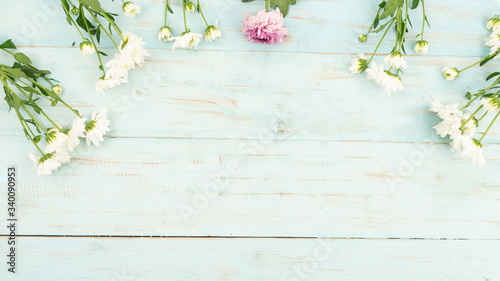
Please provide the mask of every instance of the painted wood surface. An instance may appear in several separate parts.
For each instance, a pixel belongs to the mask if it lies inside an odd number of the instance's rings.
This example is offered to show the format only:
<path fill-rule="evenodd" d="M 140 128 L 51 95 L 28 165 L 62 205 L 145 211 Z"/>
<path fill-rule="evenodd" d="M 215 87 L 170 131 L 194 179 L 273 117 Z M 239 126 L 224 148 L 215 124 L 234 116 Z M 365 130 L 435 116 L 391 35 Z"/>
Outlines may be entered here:
<path fill-rule="evenodd" d="M 436 136 L 432 129 L 439 119 L 427 110 L 432 94 L 444 102 L 462 101 L 464 91 L 481 89 L 484 77 L 498 66 L 498 62 L 470 71 L 452 83 L 442 79 L 440 72 L 444 66 L 467 66 L 488 52 L 482 41 L 489 35 L 484 25 L 500 6 L 494 1 L 429 1 L 428 8 L 432 27 L 427 34 L 431 49 L 428 56 L 407 56 L 410 67 L 403 76 L 405 90 L 389 98 L 363 76 L 351 76 L 346 69 L 357 52 L 372 52 L 377 38 L 361 45 L 356 36 L 367 28 L 379 1 L 363 0 L 299 0 L 285 20 L 290 33 L 284 44 L 271 47 L 247 42 L 238 28 L 243 13 L 261 10 L 263 1 L 242 4 L 235 0 L 205 1 L 207 18 L 218 19 L 224 38 L 211 44 L 201 43 L 197 51 L 173 51 L 155 37 L 161 22 L 163 0 L 138 1 L 144 12 L 134 20 L 121 16 L 119 21 L 122 27 L 145 38 L 151 56 L 144 68 L 131 72 L 130 83 L 101 96 L 93 88 L 99 72 L 95 58 L 84 58 L 70 44 L 79 38 L 66 23 L 57 1 L 22 1 L 1 2 L 3 39 L 12 38 L 40 67 L 49 68 L 65 87 L 64 98 L 86 115 L 107 106 L 112 120 L 112 130 L 100 149 L 81 145 L 72 162 L 49 177 L 37 177 L 26 154 L 32 150 L 2 99 L 0 103 L 0 185 L 5 186 L 7 165 L 15 164 L 19 170 L 19 272 L 15 279 L 0 267 L 0 280 L 406 280 L 499 280 L 500 190 L 497 178 L 500 161 L 500 125 L 494 126 L 485 143 L 486 167 L 478 168 L 450 151 L 447 141 Z M 334 246 L 325 259 L 315 260 L 318 247 Z M 71 115 L 60 107 L 50 109 L 64 123 Z M 1 227 L 0 251 L 6 252 L 6 229 Z M 181 29 L 178 12 L 171 21 L 174 31 Z M 203 27 L 197 17 L 191 16 L 191 30 Z M 105 6 L 118 12 L 121 3 L 108 2 Z M 0 207 L 7 201 L 4 187 L 0 191 Z M 415 26 L 421 23 L 418 12 L 412 21 Z"/>

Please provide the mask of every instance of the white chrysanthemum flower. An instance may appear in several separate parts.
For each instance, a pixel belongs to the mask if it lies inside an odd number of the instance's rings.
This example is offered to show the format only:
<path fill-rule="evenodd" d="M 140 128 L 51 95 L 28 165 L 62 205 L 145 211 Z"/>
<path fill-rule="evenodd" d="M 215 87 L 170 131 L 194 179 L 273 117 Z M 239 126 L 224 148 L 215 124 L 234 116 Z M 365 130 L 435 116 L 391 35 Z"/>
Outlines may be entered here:
<path fill-rule="evenodd" d="M 222 35 L 221 31 L 217 28 L 217 22 L 216 20 L 215 25 L 208 26 L 205 30 L 205 38 L 206 42 L 211 42 L 222 36 Z"/>
<path fill-rule="evenodd" d="M 119 80 L 121 84 L 122 83 L 127 83 L 128 81 L 128 71 L 131 67 L 128 66 L 123 64 L 122 55 L 120 54 L 115 54 L 114 58 L 109 61 L 105 65 L 108 69 L 106 73 L 105 79 L 113 78 Z M 134 63 L 132 62 L 128 62 L 133 65 Z"/>
<path fill-rule="evenodd" d="M 128 81 L 122 78 L 117 78 L 111 77 L 105 78 L 101 77 L 96 83 L 96 91 L 102 94 L 103 96 L 106 92 L 106 91 L 117 86 L 121 85 L 121 83 L 127 83 Z"/>
<path fill-rule="evenodd" d="M 54 85 L 52 88 L 52 92 L 53 92 L 58 95 L 62 95 L 61 94 L 63 90 L 61 86 L 59 85 Z"/>
<path fill-rule="evenodd" d="M 104 141 L 103 136 L 110 130 L 109 126 L 110 122 L 107 118 L 107 114 L 105 109 L 98 112 L 93 112 L 92 117 L 90 121 L 86 122 L 86 142 L 89 147 L 91 143 L 99 147 L 100 143 Z"/>
<path fill-rule="evenodd" d="M 428 42 L 424 40 L 420 40 L 416 42 L 415 47 L 414 49 L 417 54 L 427 54 L 428 52 Z"/>
<path fill-rule="evenodd" d="M 135 68 L 135 64 L 140 66 L 144 63 L 145 59 L 149 55 L 146 51 L 143 46 L 145 43 L 142 38 L 129 32 L 121 34 L 125 41 L 120 41 L 119 49 L 121 54 L 120 58 L 122 65 L 130 69 Z"/>
<path fill-rule="evenodd" d="M 367 60 L 364 54 L 363 53 L 359 53 L 361 54 L 358 54 L 358 58 L 355 58 L 351 60 L 351 65 L 348 69 L 351 73 L 352 75 L 361 73 L 362 72 L 366 70 L 368 66 L 367 64 Z"/>
<path fill-rule="evenodd" d="M 125 2 L 122 7 L 123 10 L 126 16 L 130 18 L 134 18 L 136 15 L 137 14 L 141 14 L 141 10 L 140 6 L 137 5 L 132 2 Z"/>
<path fill-rule="evenodd" d="M 384 70 L 383 63 L 377 66 L 375 62 L 371 62 L 370 66 L 366 71 L 368 79 L 374 81 L 378 86 L 383 88 L 389 97 L 392 92 L 401 91 L 403 90 L 403 86 L 400 78 L 396 75 Z"/>
<path fill-rule="evenodd" d="M 387 64 L 394 67 L 398 69 L 407 69 L 407 64 L 400 52 L 392 52 L 391 54 L 386 56 L 384 60 Z"/>
<path fill-rule="evenodd" d="M 33 162 L 34 165 L 37 170 L 37 175 L 49 175 L 63 164 L 68 162 L 71 158 L 69 154 L 65 153 L 50 153 L 46 154 L 39 158 L 38 158 L 31 153 L 29 153 L 28 156 Z"/>
<path fill-rule="evenodd" d="M 46 137 L 45 137 L 47 144 L 45 151 L 46 153 L 59 152 L 63 153 L 67 152 L 67 149 L 66 144 L 68 140 L 68 136 L 56 128 L 52 128 L 46 133 Z"/>
<path fill-rule="evenodd" d="M 445 79 L 450 81 L 456 79 L 459 75 L 459 73 L 457 69 L 455 68 L 446 68 L 444 69 L 443 70 L 443 74 L 445 78 Z"/>
<path fill-rule="evenodd" d="M 164 42 L 172 41 L 173 39 L 172 33 L 170 27 L 166 26 L 163 26 L 160 30 L 158 34 L 158 38 L 161 42 L 162 39 Z"/>
<path fill-rule="evenodd" d="M 461 141 L 461 155 L 462 155 L 468 159 L 472 160 L 473 162 L 479 166 L 483 166 L 485 165 L 485 161 L 484 156 L 482 150 L 482 145 L 478 140 L 469 138 L 468 137 L 464 137 Z"/>
<path fill-rule="evenodd" d="M 467 113 L 464 113 L 462 117 L 462 122 L 461 135 L 471 137 L 475 134 L 475 131 L 477 127 L 478 123 L 477 119 L 475 117 L 471 118 L 470 119 L 471 115 Z M 455 138 L 455 136 L 452 136 L 450 137 Z"/>
<path fill-rule="evenodd" d="M 453 115 L 451 115 L 441 121 L 440 123 L 433 127 L 436 131 L 436 133 L 442 137 L 451 136 L 455 136 L 460 135 L 463 133 L 459 130 L 462 124 L 462 120 L 461 116 Z"/>
<path fill-rule="evenodd" d="M 80 142 L 79 138 L 81 138 L 85 137 L 85 136 L 86 118 L 82 118 L 78 117 L 73 120 L 73 122 L 72 126 L 66 133 L 68 139 L 66 143 L 66 146 L 69 151 L 73 151 L 79 144 Z"/>
<path fill-rule="evenodd" d="M 187 13 L 191 13 L 191 12 L 195 11 L 196 8 L 194 3 L 190 1 L 188 1 L 185 6 L 186 7 L 186 11 Z"/>
<path fill-rule="evenodd" d="M 488 21 L 487 26 L 488 29 L 493 31 L 495 32 L 499 32 L 500 30 L 500 19 L 497 17 L 493 17 L 495 18 L 492 18 Z"/>
<path fill-rule="evenodd" d="M 499 109 L 500 105 L 500 99 L 495 97 L 492 97 L 481 100 L 480 102 L 483 106 L 483 108 L 489 112 L 497 111 Z"/>
<path fill-rule="evenodd" d="M 500 46 L 500 33 L 494 32 L 486 39 L 485 38 L 486 43 L 485 44 L 490 47 L 490 55 L 494 54 L 495 53 L 499 50 Z M 500 56 L 495 56 L 494 60 L 495 59 L 496 59 Z"/>
<path fill-rule="evenodd" d="M 92 43 L 88 41 L 85 41 L 80 43 L 80 49 L 83 56 L 86 56 L 95 53 L 95 49 Z"/>
<path fill-rule="evenodd" d="M 173 38 L 175 39 L 172 49 L 189 49 L 196 48 L 200 40 L 203 36 L 202 35 L 198 33 L 189 32 L 187 33 L 183 33 L 181 36 Z"/>
<path fill-rule="evenodd" d="M 453 115 L 462 117 L 462 112 L 458 109 L 459 103 L 444 105 L 446 106 L 442 105 L 433 95 L 433 100 L 431 104 L 430 110 L 438 115 L 441 119 L 445 119 Z"/>

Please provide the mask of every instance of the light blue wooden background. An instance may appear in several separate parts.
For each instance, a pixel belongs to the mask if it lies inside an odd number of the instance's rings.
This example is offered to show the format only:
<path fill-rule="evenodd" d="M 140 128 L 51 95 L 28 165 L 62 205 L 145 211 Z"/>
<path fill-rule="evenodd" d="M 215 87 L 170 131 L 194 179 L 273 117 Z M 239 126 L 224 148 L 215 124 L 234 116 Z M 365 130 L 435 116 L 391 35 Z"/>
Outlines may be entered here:
<path fill-rule="evenodd" d="M 352 77 L 346 69 L 355 53 L 373 51 L 376 39 L 361 45 L 356 38 L 372 20 L 378 0 L 299 0 L 285 20 L 290 35 L 283 44 L 275 47 L 249 43 L 239 31 L 243 12 L 256 12 L 264 6 L 262 1 L 243 4 L 236 0 L 204 1 L 207 18 L 218 21 L 224 37 L 211 44 L 201 43 L 197 51 L 170 51 L 171 45 L 157 41 L 156 33 L 162 22 L 163 0 L 136 1 L 144 10 L 135 20 L 119 17 L 122 28 L 142 36 L 151 55 L 144 68 L 131 72 L 130 83 L 100 97 L 93 88 L 99 73 L 96 58 L 84 58 L 70 44 L 79 37 L 67 24 L 57 1 L 0 1 L 2 41 L 10 37 L 40 66 L 49 68 L 65 87 L 64 99 L 85 114 L 107 106 L 113 126 L 101 149 L 81 146 L 73 161 L 50 177 L 37 177 L 26 154 L 32 149 L 5 103 L 0 103 L 0 161 L 0 210 L 6 210 L 6 166 L 14 164 L 20 169 L 18 202 L 19 228 L 18 274 L 8 275 L 5 263 L 0 269 L 0 280 L 385 280 L 500 280 L 500 186 L 498 182 L 500 161 L 500 125 L 493 128 L 484 150 L 488 166 L 479 169 L 451 152 L 445 140 L 436 136 L 432 129 L 439 119 L 427 110 L 432 94 L 444 102 L 463 101 L 463 92 L 484 87 L 483 77 L 497 67 L 498 62 L 471 71 L 455 82 L 443 81 L 439 71 L 446 66 L 464 67 L 488 53 L 482 42 L 489 34 L 484 24 L 500 7 L 496 1 L 428 0 L 428 15 L 433 28 L 426 35 L 431 47 L 429 56 L 407 56 L 410 67 L 404 74 L 405 91 L 389 98 L 363 76 Z M 0 228 L 2 257 L 7 251 L 6 228 Z M 180 12 L 170 19 L 175 32 L 181 29 Z M 53 109 L 63 123 L 69 115 L 62 107 Z M 197 17 L 190 15 L 191 30 L 203 27 Z M 119 11 L 120 3 L 105 3 L 111 11 Z M 419 13 L 412 20 L 417 27 L 421 23 Z M 392 41 L 381 48 L 388 53 Z"/>

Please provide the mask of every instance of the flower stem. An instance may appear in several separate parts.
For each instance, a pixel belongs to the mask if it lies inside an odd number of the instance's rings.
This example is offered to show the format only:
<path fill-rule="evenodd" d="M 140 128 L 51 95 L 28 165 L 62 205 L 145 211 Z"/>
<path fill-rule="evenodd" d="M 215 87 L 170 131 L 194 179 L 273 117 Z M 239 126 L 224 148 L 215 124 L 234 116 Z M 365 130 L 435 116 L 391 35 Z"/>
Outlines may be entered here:
<path fill-rule="evenodd" d="M 45 127 L 41 125 L 37 118 L 32 114 L 26 106 L 22 103 L 21 105 L 23 108 L 33 120 L 38 126 L 40 128 L 47 134 L 48 132 L 45 128 Z"/>
<path fill-rule="evenodd" d="M 95 15 L 90 11 L 89 12 L 94 19 L 98 24 L 103 31 L 104 31 L 114 44 L 118 49 L 119 46 L 108 31 L 107 30 L 101 23 Z"/>
<path fill-rule="evenodd" d="M 117 32 L 122 41 L 124 41 L 121 30 L 118 27 L 114 22 L 114 21 L 110 19 L 106 13 L 107 12 L 102 11 L 102 15 L 100 12 L 99 14 L 106 18 L 108 21 L 114 28 Z"/>
<path fill-rule="evenodd" d="M 204 21 L 208 28 L 209 25 L 206 19 L 205 18 L 203 13 L 202 10 L 199 0 L 197 0 L 198 8 L 199 6 L 199 11 Z"/>
<path fill-rule="evenodd" d="M 186 17 L 186 4 L 185 0 L 183 0 L 183 13 L 184 23 L 185 29 L 185 33 L 189 33 L 188 32 Z"/>
<path fill-rule="evenodd" d="M 420 39 L 423 40 L 424 31 L 425 27 L 426 18 L 425 7 L 424 0 L 421 0 L 422 4 L 423 16 L 422 31 L 421 29 Z"/>
<path fill-rule="evenodd" d="M 100 54 L 96 44 L 91 34 L 86 18 L 84 18 L 84 21 L 88 34 L 89 32 L 90 38 L 94 47 L 96 51 L 97 56 L 99 60 L 100 65 L 100 69 L 102 70 L 104 76 L 106 75 Z M 84 6 L 80 5 L 80 9 L 82 9 L 82 7 Z M 91 12 L 87 9 L 87 11 Z M 83 14 L 83 11 L 82 12 Z"/>
<path fill-rule="evenodd" d="M 475 115 L 476 114 L 482 109 L 483 105 L 479 106 L 475 112 L 461 125 L 459 129 L 462 130 L 465 125 L 471 120 L 472 120 L 472 119 Z"/>
<path fill-rule="evenodd" d="M 409 14 L 408 13 L 408 0 L 405 0 L 406 8 L 405 21 L 403 29 L 401 35 L 402 36 L 400 40 L 398 48 L 398 52 L 400 52 L 405 38 L 407 26 Z"/>
<path fill-rule="evenodd" d="M 73 24 L 71 25 L 75 26 L 76 29 L 81 36 L 83 41 L 85 41 L 85 37 L 84 36 L 78 27 L 77 23 L 74 20 L 70 13 L 65 6 L 62 0 L 60 1 L 66 14 Z M 91 37 L 90 33 L 89 34 Z"/>
<path fill-rule="evenodd" d="M 375 22 L 381 10 L 381 8 L 379 8 L 373 21 L 368 31 L 365 35 L 366 36 L 368 36 L 371 32 L 374 27 Z"/>
<path fill-rule="evenodd" d="M 169 1 L 170 0 L 166 0 L 165 10 L 164 17 L 164 26 L 168 25 L 167 24 L 167 18 L 169 3 L 168 5 Z"/>
<path fill-rule="evenodd" d="M 481 97 L 489 90 L 495 85 L 499 82 L 500 82 L 500 78 L 497 78 L 492 84 L 485 89 L 480 92 L 475 98 L 471 100 L 465 105 L 461 108 L 460 107 L 460 111 L 466 108 L 473 102 L 477 99 Z M 500 91 L 499 91 L 495 94 L 498 94 Z"/>
<path fill-rule="evenodd" d="M 32 136 L 27 133 L 28 128 L 29 130 L 33 135 L 33 133 L 29 127 L 27 128 L 25 124 L 26 121 L 25 120 L 22 116 L 18 109 L 16 109 L 16 113 L 21 124 L 24 130 L 25 134 L 30 140 L 41 154 L 44 155 L 46 155 L 45 154 L 37 144 L 34 140 Z"/>
<path fill-rule="evenodd" d="M 267 13 L 269 11 L 270 1 L 271 0 L 266 0 L 265 9 Z"/>
<path fill-rule="evenodd" d="M 482 140 L 486 135 L 492 126 L 493 124 L 500 114 L 500 110 L 495 116 L 492 121 L 489 125 L 486 130 L 483 134 L 481 138 L 480 137 L 479 142 L 483 141 Z"/>
<path fill-rule="evenodd" d="M 372 55 L 368 61 L 367 64 L 368 66 L 374 57 L 382 42 L 395 20 L 395 18 L 393 18 L 390 22 L 390 23 L 387 28 L 378 44 L 375 49 Z"/>

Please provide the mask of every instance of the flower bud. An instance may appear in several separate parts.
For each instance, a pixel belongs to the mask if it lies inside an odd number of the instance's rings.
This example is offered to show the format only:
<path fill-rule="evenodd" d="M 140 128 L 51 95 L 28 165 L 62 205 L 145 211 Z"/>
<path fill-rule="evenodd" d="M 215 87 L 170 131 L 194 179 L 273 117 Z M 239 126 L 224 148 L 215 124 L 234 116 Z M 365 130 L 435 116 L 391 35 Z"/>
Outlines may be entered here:
<path fill-rule="evenodd" d="M 140 6 L 137 5 L 132 2 L 128 1 L 123 4 L 122 8 L 124 12 L 127 17 L 134 18 L 136 15 L 141 13 L 141 9 Z"/>
<path fill-rule="evenodd" d="M 446 68 L 444 69 L 443 70 L 443 74 L 446 80 L 452 80 L 456 79 L 459 75 L 459 71 L 455 68 Z"/>
<path fill-rule="evenodd" d="M 42 139 L 42 136 L 40 135 L 36 135 L 38 136 L 35 136 L 33 140 L 35 143 L 39 143 Z"/>
<path fill-rule="evenodd" d="M 52 88 L 52 90 L 55 94 L 59 95 L 61 94 L 63 89 L 62 88 L 60 85 L 54 85 Z"/>
<path fill-rule="evenodd" d="M 359 41 L 362 42 L 366 42 L 367 40 L 367 36 L 364 34 L 360 34 L 359 37 Z"/>
<path fill-rule="evenodd" d="M 491 98 L 482 99 L 480 103 L 482 104 L 484 109 L 489 112 L 493 112 L 499 110 L 500 106 L 500 99 L 496 97 L 489 97 Z"/>
<path fill-rule="evenodd" d="M 72 15 L 78 15 L 79 13 L 79 9 L 77 7 L 73 7 L 70 12 L 71 12 Z"/>
<path fill-rule="evenodd" d="M 51 106 L 56 106 L 57 104 L 57 100 L 54 100 L 51 102 Z"/>
<path fill-rule="evenodd" d="M 95 49 L 91 42 L 87 41 L 85 41 L 80 43 L 80 47 L 82 55 L 85 56 L 92 54 L 95 52 Z"/>
<path fill-rule="evenodd" d="M 419 54 L 427 54 L 428 52 L 428 42 L 424 40 L 420 40 L 418 41 L 417 41 L 414 48 L 416 53 Z"/>
<path fill-rule="evenodd" d="M 186 12 L 191 13 L 189 12 L 193 12 L 196 8 L 194 3 L 190 1 L 187 1 L 185 5 L 186 9 Z"/>
<path fill-rule="evenodd" d="M 170 27 L 166 26 L 163 26 L 160 30 L 158 34 L 158 38 L 161 42 L 162 39 L 164 42 L 171 41 L 173 37 L 172 36 L 171 30 Z"/>
<path fill-rule="evenodd" d="M 205 30 L 205 38 L 206 42 L 211 42 L 216 39 L 221 37 L 222 35 L 221 31 L 214 25 L 209 25 Z"/>
<path fill-rule="evenodd" d="M 487 26 L 488 29 L 494 31 L 499 31 L 500 29 L 500 19 L 497 17 L 493 17 L 495 18 L 492 18 L 488 21 Z"/>

